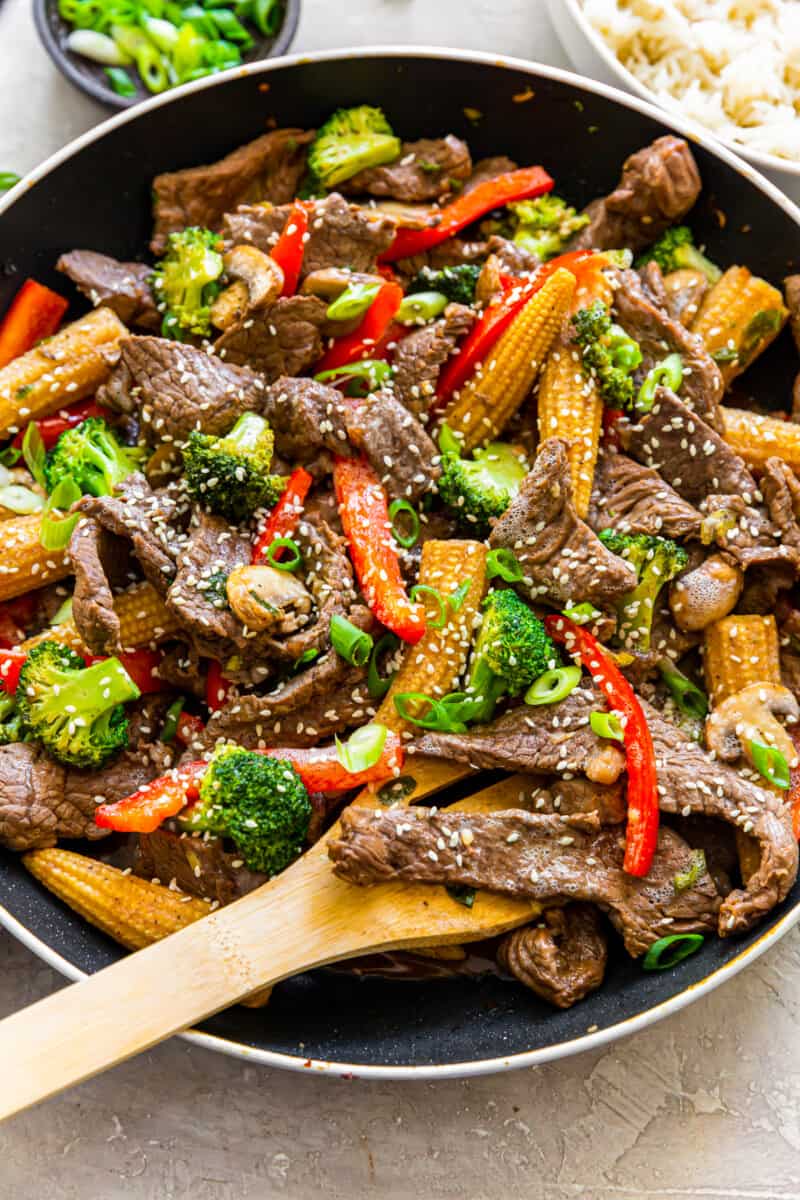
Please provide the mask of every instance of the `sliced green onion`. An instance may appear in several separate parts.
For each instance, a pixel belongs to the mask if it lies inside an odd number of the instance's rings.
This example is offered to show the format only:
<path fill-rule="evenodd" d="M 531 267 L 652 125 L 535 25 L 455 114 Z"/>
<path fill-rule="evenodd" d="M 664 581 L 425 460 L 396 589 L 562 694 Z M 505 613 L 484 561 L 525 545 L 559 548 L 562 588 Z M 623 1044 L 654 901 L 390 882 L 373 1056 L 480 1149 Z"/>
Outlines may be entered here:
<path fill-rule="evenodd" d="M 179 35 L 179 30 L 172 22 L 149 15 L 142 15 L 141 24 L 148 36 L 156 46 L 163 53 L 171 56 L 175 48 Z"/>
<path fill-rule="evenodd" d="M 169 743 L 173 741 L 177 732 L 179 720 L 184 706 L 185 699 L 182 695 L 170 705 L 166 711 L 164 721 L 160 735 L 160 741 L 163 743 Z"/>
<path fill-rule="evenodd" d="M 473 907 L 476 894 L 476 889 L 467 885 L 462 885 L 450 884 L 445 886 L 445 889 L 452 899 L 470 909 Z"/>
<path fill-rule="evenodd" d="M 442 293 L 435 291 L 426 291 L 411 294 L 405 297 L 395 315 L 395 320 L 403 324 L 428 322 L 441 314 L 449 302 L 448 298 Z"/>
<path fill-rule="evenodd" d="M 105 72 L 111 87 L 116 94 L 126 97 L 131 97 L 136 95 L 136 87 L 129 74 L 123 68 L 113 67 L 108 67 Z"/>
<path fill-rule="evenodd" d="M 74 53 L 98 63 L 111 66 L 123 66 L 131 63 L 132 59 L 110 36 L 92 30 L 84 29 L 76 29 L 69 34 L 66 40 L 66 48 Z"/>
<path fill-rule="evenodd" d="M 319 657 L 320 652 L 319 648 L 314 647 L 310 647 L 302 653 L 298 659 L 293 663 L 293 673 L 297 672 L 314 660 Z"/>
<path fill-rule="evenodd" d="M 363 396 L 379 389 L 393 375 L 393 368 L 384 360 L 363 360 L 321 372 L 314 376 L 315 380 L 322 382 L 334 381 L 348 383 L 347 394 Z"/>
<path fill-rule="evenodd" d="M 387 736 L 387 726 L 374 722 L 355 730 L 344 743 L 337 736 L 335 739 L 337 759 L 347 772 L 356 773 L 374 766 L 380 759 Z"/>
<path fill-rule="evenodd" d="M 423 584 L 418 584 L 411 588 L 409 595 L 412 602 L 421 598 L 430 597 L 437 606 L 437 613 L 435 619 L 428 618 L 427 623 L 430 628 L 439 629 L 443 628 L 447 619 L 447 605 L 439 590 L 433 587 Z"/>
<path fill-rule="evenodd" d="M 334 321 L 347 321 L 363 316 L 370 307 L 383 285 L 378 282 L 366 284 L 355 282 L 348 285 L 344 290 L 329 306 L 326 313 L 327 318 Z"/>
<path fill-rule="evenodd" d="M 637 368 L 642 363 L 642 354 L 639 344 L 625 332 L 623 328 L 616 324 L 612 324 L 608 334 L 604 341 L 611 354 L 613 364 L 629 373 Z"/>
<path fill-rule="evenodd" d="M 439 434 L 438 441 L 439 450 L 443 454 L 453 454 L 460 457 L 462 448 L 460 441 L 446 422 L 442 424 Z"/>
<path fill-rule="evenodd" d="M 636 400 L 636 407 L 639 412 L 646 413 L 652 409 L 655 398 L 655 391 L 658 386 L 664 384 L 674 392 L 678 391 L 682 383 L 683 377 L 683 368 L 682 359 L 679 354 L 673 353 L 664 358 L 649 371 L 639 390 Z"/>
<path fill-rule="evenodd" d="M 468 578 L 455 588 L 446 599 L 453 613 L 457 613 L 460 609 L 472 585 L 472 578 Z"/>
<path fill-rule="evenodd" d="M 302 564 L 302 556 L 298 544 L 290 537 L 278 537 L 273 540 L 266 553 L 266 561 L 273 567 L 281 571 L 294 572 Z M 284 548 L 289 552 L 289 556 L 276 559 L 275 554 L 279 548 Z"/>
<path fill-rule="evenodd" d="M 210 41 L 217 38 L 217 26 L 210 14 L 200 4 L 190 4 L 183 7 L 182 12 L 182 20 L 190 22 L 201 35 Z"/>
<path fill-rule="evenodd" d="M 20 515 L 26 515 L 43 509 L 45 505 L 44 498 L 30 489 L 18 484 L 11 483 L 0 488 L 0 507 Z"/>
<path fill-rule="evenodd" d="M 281 12 L 281 0 L 254 0 L 252 12 L 252 19 L 261 34 L 266 37 L 273 37 L 280 26 Z"/>
<path fill-rule="evenodd" d="M 397 669 L 384 677 L 379 674 L 378 663 L 381 657 L 395 652 L 400 643 L 399 639 L 393 634 L 385 634 L 374 646 L 371 653 L 368 666 L 367 685 L 370 696 L 376 699 L 381 699 L 388 691 L 397 673 Z"/>
<path fill-rule="evenodd" d="M 590 727 L 597 736 L 622 742 L 624 741 L 624 731 L 619 716 L 614 712 L 606 712 L 595 710 L 590 713 Z"/>
<path fill-rule="evenodd" d="M 11 445 L 7 445 L 0 454 L 0 464 L 5 468 L 11 468 L 16 466 L 23 454 L 20 449 Z"/>
<path fill-rule="evenodd" d="M 221 37 L 232 43 L 238 44 L 243 51 L 251 48 L 254 44 L 253 38 L 231 10 L 224 8 L 212 8 L 207 9 L 209 16 L 213 19 Z"/>
<path fill-rule="evenodd" d="M 523 569 L 513 552 L 504 547 L 488 551 L 486 562 L 486 575 L 487 579 L 499 577 L 506 582 L 513 583 L 523 579 Z"/>
<path fill-rule="evenodd" d="M 775 786 L 787 791 L 791 785 L 790 770 L 785 757 L 780 751 L 773 747 L 768 746 L 756 740 L 752 740 L 749 744 L 750 754 L 753 764 L 762 776 Z"/>
<path fill-rule="evenodd" d="M 694 683 L 675 667 L 671 660 L 663 657 L 658 664 L 662 678 L 669 690 L 676 705 L 680 711 L 689 716 L 698 720 L 706 718 L 709 708 L 708 698 L 705 693 Z"/>
<path fill-rule="evenodd" d="M 578 685 L 581 679 L 582 671 L 578 666 L 568 666 L 552 669 L 547 671 L 534 681 L 525 694 L 524 700 L 527 705 L 538 706 L 556 703 L 567 697 Z"/>
<path fill-rule="evenodd" d="M 700 949 L 705 940 L 702 934 L 678 934 L 668 936 L 658 940 L 650 946 L 642 961 L 642 967 L 646 970 L 661 970 L 671 968 Z"/>
<path fill-rule="evenodd" d="M 21 176 L 15 172 L 5 171 L 6 172 L 0 171 L 0 192 L 4 192 L 9 190 L 19 182 L 20 182 Z"/>
<path fill-rule="evenodd" d="M 72 618 L 73 602 L 73 597 L 69 596 L 63 602 L 54 614 L 50 622 L 51 627 L 64 623 Z"/>
<path fill-rule="evenodd" d="M 192 23 L 187 21 L 179 27 L 179 35 L 172 54 L 172 65 L 178 82 L 185 82 L 192 71 L 201 66 L 206 39 L 197 31 Z"/>
<path fill-rule="evenodd" d="M 147 89 L 153 93 L 158 93 L 170 86 L 170 76 L 166 62 L 160 52 L 141 29 L 131 26 L 114 24 L 111 28 L 111 35 L 118 47 L 135 61 L 139 73 Z"/>
<path fill-rule="evenodd" d="M 391 523 L 391 531 L 395 540 L 402 547 L 407 549 L 413 547 L 419 538 L 420 528 L 420 520 L 416 511 L 409 501 L 404 499 L 395 499 L 389 506 L 388 510 Z M 409 528 L 405 535 L 398 527 L 397 517 L 403 513 L 408 519 Z"/>
<path fill-rule="evenodd" d="M 706 858 L 703 849 L 694 849 L 692 852 L 690 865 L 685 871 L 677 872 L 673 878 L 673 885 L 675 893 L 679 893 L 689 890 L 706 872 Z"/>
<path fill-rule="evenodd" d="M 56 486 L 46 502 L 42 518 L 39 538 L 41 546 L 48 550 L 62 550 L 68 546 L 73 530 L 81 518 L 80 513 L 55 518 L 51 514 L 57 511 L 63 514 L 82 496 L 81 490 L 71 477 L 65 477 Z"/>
<path fill-rule="evenodd" d="M 23 457 L 30 473 L 38 485 L 46 488 L 45 468 L 46 453 L 42 436 L 35 421 L 30 421 L 23 438 L 22 449 Z"/>
<path fill-rule="evenodd" d="M 339 614 L 335 614 L 330 620 L 330 635 L 332 644 L 335 650 L 352 665 L 362 667 L 367 664 L 374 645 L 374 641 L 371 635 L 360 629 L 347 619 Z"/>
<path fill-rule="evenodd" d="M 577 605 L 565 608 L 563 611 L 563 615 L 579 625 L 585 625 L 595 621 L 602 616 L 601 612 L 588 602 L 583 602 Z"/>
<path fill-rule="evenodd" d="M 408 692 L 395 695 L 394 700 L 395 708 L 402 719 L 421 728 L 435 731 L 462 733 L 466 731 L 466 726 L 460 718 L 464 711 L 465 694 L 456 693 L 439 701 L 421 692 Z"/>

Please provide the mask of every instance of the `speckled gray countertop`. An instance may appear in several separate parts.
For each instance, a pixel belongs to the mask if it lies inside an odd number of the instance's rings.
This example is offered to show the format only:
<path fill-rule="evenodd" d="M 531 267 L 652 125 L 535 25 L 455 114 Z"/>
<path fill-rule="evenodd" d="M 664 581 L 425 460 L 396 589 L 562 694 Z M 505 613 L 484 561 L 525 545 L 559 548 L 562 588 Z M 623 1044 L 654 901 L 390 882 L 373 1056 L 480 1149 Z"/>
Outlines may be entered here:
<path fill-rule="evenodd" d="M 0 1200 L 224 1200 L 388 1197 L 400 1200 L 678 1200 L 767 1200 L 800 1196 L 800 930 L 796 930 L 749 970 L 687 1011 L 609 1049 L 545 1067 L 470 1081 L 399 1083 L 344 1082 L 258 1068 L 173 1041 L 11 1122 L 0 1131 Z M 380 42 L 446 44 L 500 51 L 567 66 L 539 0 L 306 0 L 296 50 Z M 57 75 L 34 36 L 27 0 L 0 0 L 0 168 L 26 169 L 105 114 Z M 0 1016 L 55 990 L 62 980 L 0 931 Z"/>

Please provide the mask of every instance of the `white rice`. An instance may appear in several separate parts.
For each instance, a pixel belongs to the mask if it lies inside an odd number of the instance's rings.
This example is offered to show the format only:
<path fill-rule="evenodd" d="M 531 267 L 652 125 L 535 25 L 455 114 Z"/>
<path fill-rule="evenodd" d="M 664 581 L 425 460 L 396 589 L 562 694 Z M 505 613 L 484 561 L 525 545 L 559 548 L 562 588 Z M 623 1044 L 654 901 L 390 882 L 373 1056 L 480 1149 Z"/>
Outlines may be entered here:
<path fill-rule="evenodd" d="M 620 60 L 663 104 L 701 122 L 717 136 L 778 157 L 800 161 L 800 2 L 796 0 L 581 0 L 587 18 Z"/>

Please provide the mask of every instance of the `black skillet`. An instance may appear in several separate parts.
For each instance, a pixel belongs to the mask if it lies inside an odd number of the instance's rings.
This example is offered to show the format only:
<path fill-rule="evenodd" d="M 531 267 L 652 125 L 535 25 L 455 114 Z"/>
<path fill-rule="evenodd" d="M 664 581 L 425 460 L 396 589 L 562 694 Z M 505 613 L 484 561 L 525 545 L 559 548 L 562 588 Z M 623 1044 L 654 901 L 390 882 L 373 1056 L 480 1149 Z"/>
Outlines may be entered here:
<path fill-rule="evenodd" d="M 149 182 L 157 172 L 213 160 L 272 125 L 314 126 L 337 106 L 368 102 L 382 106 L 402 137 L 435 136 L 450 132 L 468 138 L 474 157 L 506 153 L 523 164 L 542 163 L 555 176 L 558 192 L 579 205 L 612 187 L 625 156 L 662 133 L 684 126 L 638 100 L 565 72 L 465 52 L 357 49 L 265 63 L 181 90 L 114 118 L 60 152 L 25 180 L 0 205 L 0 313 L 26 275 L 66 291 L 53 266 L 61 251 L 86 246 L 124 259 L 146 256 L 149 230 Z M 763 924 L 744 939 L 709 939 L 701 952 L 674 970 L 646 974 L 623 953 L 614 952 L 603 989 L 567 1012 L 555 1012 L 520 986 L 493 976 L 408 982 L 322 970 L 282 983 L 266 1010 L 232 1009 L 208 1021 L 193 1037 L 214 1048 L 273 1065 L 389 1077 L 471 1074 L 538 1063 L 596 1045 L 649 1024 L 719 984 L 775 941 L 800 918 L 800 883 Z M 722 264 L 744 263 L 776 282 L 800 263 L 800 212 L 745 164 L 695 131 L 690 132 L 705 186 L 691 223 L 713 258 Z M 15 855 L 0 855 L 0 921 L 36 953 L 72 978 L 110 964 L 123 952 L 29 878 Z M 746 377 L 748 391 L 774 407 L 785 406 L 797 361 L 787 333 Z"/>

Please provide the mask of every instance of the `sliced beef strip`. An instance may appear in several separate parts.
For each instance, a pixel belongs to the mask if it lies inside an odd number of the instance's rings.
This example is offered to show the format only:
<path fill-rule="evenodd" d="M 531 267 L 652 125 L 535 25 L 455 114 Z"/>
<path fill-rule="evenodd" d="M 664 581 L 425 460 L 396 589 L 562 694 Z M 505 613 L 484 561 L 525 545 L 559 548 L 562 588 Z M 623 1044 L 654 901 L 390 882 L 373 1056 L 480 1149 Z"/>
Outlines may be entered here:
<path fill-rule="evenodd" d="M 570 1007 L 602 984 L 607 960 L 607 939 L 598 910 L 590 904 L 574 903 L 560 908 L 547 908 L 536 922 L 507 934 L 498 946 L 497 960 L 502 967 L 537 995 L 563 1010 Z"/>
<path fill-rule="evenodd" d="M 624 163 L 621 177 L 614 191 L 607 197 L 593 201 L 586 209 L 591 221 L 574 236 L 568 249 L 591 248 L 602 250 L 624 247 L 638 250 L 657 239 L 669 226 L 684 217 L 697 200 L 702 186 L 700 176 L 692 153 L 685 140 L 666 134 L 630 156 Z"/>
<path fill-rule="evenodd" d="M 264 381 L 251 370 L 225 363 L 218 357 L 186 344 L 155 337 L 131 337 L 120 340 L 120 358 L 109 379 L 98 391 L 97 401 L 118 412 L 138 414 L 145 439 L 154 446 L 166 440 L 182 444 L 193 429 L 213 435 L 225 435 L 243 412 L 260 410 Z"/>
<path fill-rule="evenodd" d="M 274 204 L 284 204 L 293 201 L 305 169 L 307 145 L 313 140 L 314 132 L 289 128 L 272 131 L 237 149 L 215 163 L 158 175 L 153 182 L 153 204 L 154 226 L 151 248 L 155 254 L 163 253 L 169 233 L 194 225 L 219 230 L 224 214 L 245 203 L 258 200 L 267 200 Z"/>
<path fill-rule="evenodd" d="M 505 156 L 492 156 L 480 160 L 474 164 L 470 175 L 464 184 L 462 192 L 468 193 L 481 184 L 494 180 L 498 176 L 516 170 L 518 165 L 515 161 Z"/>
<path fill-rule="evenodd" d="M 470 307 L 452 303 L 447 306 L 442 317 L 415 330 L 400 340 L 394 353 L 392 386 L 396 397 L 408 410 L 418 416 L 426 414 L 432 402 L 441 369 L 452 354 L 461 338 L 469 332 L 476 319 L 476 314 Z"/>
<path fill-rule="evenodd" d="M 409 282 L 415 278 L 424 267 L 437 270 L 450 266 L 482 262 L 489 253 L 487 242 L 479 240 L 467 241 L 456 236 L 448 239 L 429 250 L 409 257 L 397 260 L 392 266 L 403 281 Z"/>
<path fill-rule="evenodd" d="M 484 889 L 522 899 L 551 900 L 558 898 L 594 902 L 604 909 L 624 939 L 627 951 L 636 958 L 663 935 L 713 930 L 721 901 L 711 878 L 704 873 L 692 887 L 677 893 L 674 887 L 675 874 L 689 870 L 693 860 L 690 846 L 672 830 L 661 828 L 651 871 L 642 879 L 623 871 L 624 839 L 621 830 L 602 830 L 589 817 L 573 818 L 535 814 L 513 809 L 490 814 L 418 808 L 378 810 L 349 806 L 341 815 L 341 833 L 328 847 L 336 876 L 359 885 L 390 881 L 455 884 Z"/>
<path fill-rule="evenodd" d="M 771 457 L 767 462 L 759 483 L 767 510 L 774 525 L 778 528 L 783 545 L 800 551 L 800 482 L 790 467 L 780 457 Z"/>
<path fill-rule="evenodd" d="M 314 271 L 332 267 L 347 268 L 355 272 L 374 272 L 378 256 L 387 249 L 394 236 L 396 225 L 393 219 L 378 210 L 349 203 L 340 194 L 333 192 L 324 199 L 315 202 L 309 218 L 308 237 L 304 252 L 301 280 Z M 228 247 L 245 242 L 269 253 L 280 235 L 288 217 L 288 210 L 247 206 L 225 215 L 225 242 Z"/>
<path fill-rule="evenodd" d="M 789 532 L 794 527 L 797 543 L 788 537 L 784 541 L 784 528 L 770 519 L 762 508 L 747 503 L 743 497 L 734 495 L 710 495 L 702 503 L 702 512 L 711 516 L 718 513 L 735 518 L 736 524 L 728 530 L 723 523 L 715 532 L 715 541 L 744 570 L 760 567 L 779 570 L 784 567 L 793 572 L 800 564 L 800 533 L 791 517 L 791 525 L 788 524 L 789 513 L 783 512 Z M 778 473 L 767 485 L 772 502 L 771 506 L 780 516 L 786 490 Z"/>
<path fill-rule="evenodd" d="M 494 256 L 501 270 L 507 274 L 518 276 L 535 271 L 540 264 L 539 258 L 525 247 L 499 235 L 494 235 L 489 238 L 486 249 L 487 254 Z"/>
<path fill-rule="evenodd" d="M 174 883 L 182 892 L 214 901 L 222 905 L 232 902 L 266 882 L 267 876 L 247 870 L 236 850 L 227 850 L 222 839 L 184 835 L 162 828 L 150 834 L 139 835 L 132 871 L 138 876 L 158 881 L 167 886 Z"/>
<path fill-rule="evenodd" d="M 141 473 L 134 473 L 118 485 L 113 496 L 85 496 L 75 505 L 75 510 L 91 518 L 111 533 L 131 542 L 134 554 L 146 578 L 160 595 L 165 593 L 175 573 L 177 560 L 185 541 L 184 530 L 190 506 L 179 488 L 171 486 L 154 491 Z"/>
<path fill-rule="evenodd" d="M 93 653 L 113 655 L 121 651 L 119 618 L 114 608 L 112 585 L 115 562 L 126 572 L 130 567 L 131 544 L 105 529 L 93 519 L 79 521 L 70 540 L 70 558 L 75 576 L 73 599 L 73 619 L 84 643 Z"/>
<path fill-rule="evenodd" d="M 724 382 L 719 368 L 709 355 L 701 338 L 689 331 L 648 295 L 639 275 L 634 270 L 622 270 L 612 276 L 615 287 L 613 305 L 619 323 L 639 344 L 643 357 L 641 373 L 648 371 L 668 354 L 676 353 L 681 356 L 684 372 L 680 393 L 682 402 L 722 434 L 719 406 L 724 392 Z"/>
<path fill-rule="evenodd" d="M 68 276 L 86 298 L 96 307 L 102 306 L 109 307 L 127 325 L 132 325 L 157 332 L 161 326 L 161 315 L 158 310 L 149 283 L 152 267 L 140 262 L 121 262 L 109 256 L 89 250 L 75 250 L 61 256 L 56 263 L 56 269 Z"/>
<path fill-rule="evenodd" d="M 261 401 L 260 410 L 270 423 L 275 436 L 275 449 L 281 457 L 294 464 L 307 464 L 312 472 L 322 450 L 338 453 L 346 452 L 348 447 L 346 424 L 348 409 L 340 391 L 312 379 L 283 376 L 265 389 Z"/>
<path fill-rule="evenodd" d="M 502 769 L 533 774 L 558 774 L 578 772 L 603 783 L 614 784 L 624 769 L 625 759 L 621 749 L 594 734 L 589 725 L 591 711 L 604 706 L 598 695 L 592 688 L 578 687 L 559 705 L 514 708 L 487 724 L 473 727 L 470 732 L 462 734 L 426 732 L 411 742 L 409 752 L 466 763 L 477 769 Z"/>
<path fill-rule="evenodd" d="M 296 376 L 320 360 L 323 348 L 322 335 L 330 324 L 327 319 L 327 305 L 318 297 L 297 295 L 279 299 L 266 310 L 250 313 L 223 333 L 214 344 L 215 353 L 226 362 L 257 371 L 270 383 L 282 376 Z"/>
<path fill-rule="evenodd" d="M 673 490 L 653 468 L 643 466 L 611 447 L 600 450 L 595 471 L 588 523 L 597 533 L 610 526 L 623 533 L 650 535 L 681 539 L 700 535 L 701 514 Z"/>
<path fill-rule="evenodd" d="M 576 776 L 572 778 L 556 779 L 544 787 L 537 784 L 534 776 L 531 780 L 530 804 L 526 802 L 524 806 L 541 813 L 551 812 L 563 816 L 591 813 L 595 813 L 602 826 L 620 824 L 626 820 L 627 808 L 621 780 L 611 785 L 598 784 L 583 776 Z M 520 806 L 523 806 L 524 789 L 520 796 Z"/>
<path fill-rule="evenodd" d="M 438 463 L 438 451 L 421 424 L 389 389 L 376 394 L 373 398 L 351 408 L 346 417 L 346 427 L 350 441 L 364 453 L 385 487 L 390 499 L 401 498 L 416 503 L 426 494 L 432 491 L 441 473 Z"/>
<path fill-rule="evenodd" d="M 52 760 L 35 743 L 14 743 L 0 747 L 0 843 L 16 851 L 54 846 L 59 838 L 86 838 L 94 841 L 108 834 L 94 823 L 94 814 L 98 803 L 119 801 L 162 773 L 170 765 L 171 757 L 167 747 L 160 745 L 145 746 L 123 752 L 115 761 L 98 771 L 67 769 Z"/>
<path fill-rule="evenodd" d="M 363 170 L 342 184 L 342 191 L 352 195 L 367 194 L 411 203 L 435 200 L 453 191 L 453 183 L 468 179 L 472 168 L 470 153 L 466 143 L 452 134 L 440 139 L 423 139 L 413 142 L 403 142 L 400 160 L 393 163 Z"/>
<path fill-rule="evenodd" d="M 506 547 L 515 554 L 526 575 L 518 588 L 531 600 L 545 599 L 560 608 L 570 601 L 591 603 L 602 608 L 636 586 L 636 573 L 625 560 L 611 553 L 575 512 L 566 443 L 562 439 L 551 438 L 541 443 L 534 465 L 509 508 L 496 522 L 489 539 L 492 548 Z"/>
<path fill-rule="evenodd" d="M 626 450 L 638 461 L 657 470 L 663 479 L 684 499 L 692 504 L 698 504 L 711 494 L 742 496 L 749 503 L 757 491 L 755 481 L 743 461 L 714 430 L 667 388 L 658 387 L 651 413 L 622 434 Z"/>

